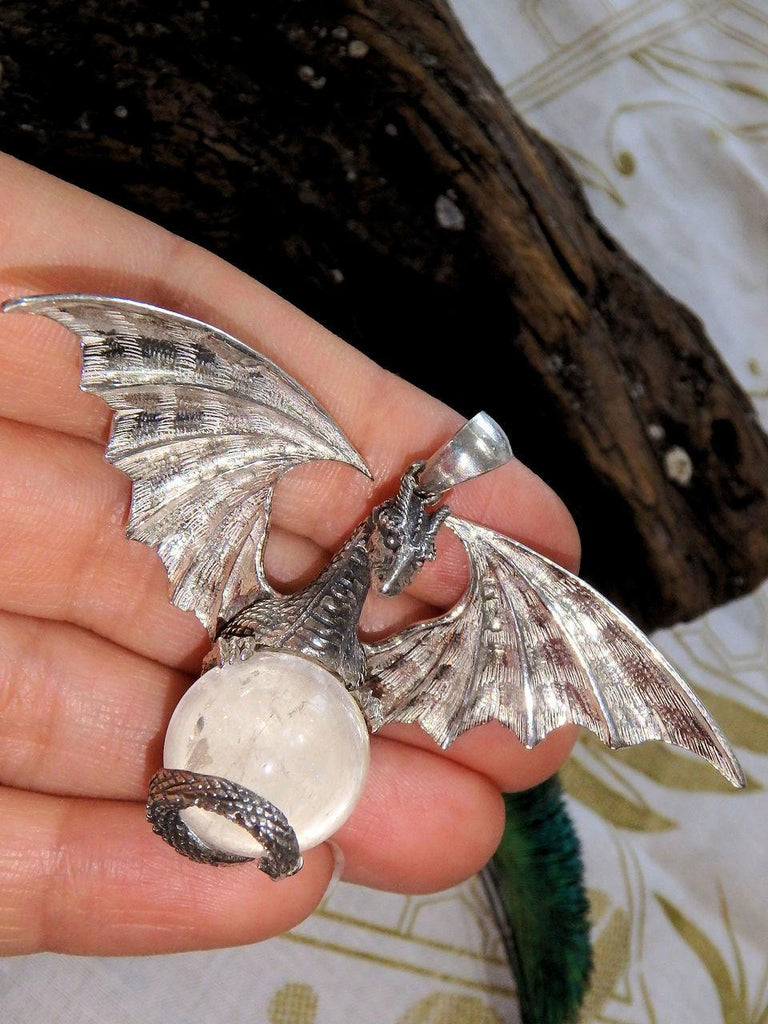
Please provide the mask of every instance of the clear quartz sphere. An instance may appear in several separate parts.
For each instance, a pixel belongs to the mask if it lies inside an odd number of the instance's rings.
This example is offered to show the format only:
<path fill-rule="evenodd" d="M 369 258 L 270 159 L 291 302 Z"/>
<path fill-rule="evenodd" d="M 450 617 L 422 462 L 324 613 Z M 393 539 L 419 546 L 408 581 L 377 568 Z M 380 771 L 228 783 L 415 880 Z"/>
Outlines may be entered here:
<path fill-rule="evenodd" d="M 368 727 L 356 701 L 335 676 L 318 664 L 291 653 L 263 649 L 244 661 L 210 669 L 192 685 L 173 712 L 165 739 L 164 767 L 220 776 L 244 786 L 277 805 L 296 832 L 302 852 L 330 837 L 350 815 L 364 787 L 369 761 Z M 204 843 L 218 850 L 249 857 L 260 857 L 264 848 L 243 828 L 212 812 L 193 807 L 181 811 L 181 818 Z"/>

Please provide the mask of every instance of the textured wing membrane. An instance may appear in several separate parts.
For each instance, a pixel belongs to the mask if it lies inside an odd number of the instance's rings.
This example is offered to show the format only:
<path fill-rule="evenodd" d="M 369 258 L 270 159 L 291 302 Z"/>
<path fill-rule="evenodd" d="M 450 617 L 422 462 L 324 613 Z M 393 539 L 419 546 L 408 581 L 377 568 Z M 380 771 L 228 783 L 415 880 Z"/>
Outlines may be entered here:
<path fill-rule="evenodd" d="M 381 698 L 384 720 L 417 723 L 443 747 L 448 747 L 462 732 L 496 718 L 511 729 L 527 747 L 533 747 L 558 726 L 571 722 L 595 732 L 608 746 L 617 748 L 656 738 L 700 754 L 736 786 L 744 784 L 743 772 L 723 735 L 682 677 L 631 621 L 584 581 L 523 545 L 479 525 L 451 516 L 445 521 L 468 549 L 471 582 L 460 603 L 445 615 L 365 647 L 370 688 Z"/>
<path fill-rule="evenodd" d="M 364 463 L 329 416 L 301 386 L 270 361 L 227 334 L 195 319 L 129 300 L 79 295 L 54 295 L 16 299 L 5 307 L 48 316 L 80 336 L 82 347 L 82 388 L 101 397 L 115 412 L 106 457 L 134 482 L 127 535 L 156 548 L 167 570 L 174 604 L 194 612 L 213 636 L 219 620 L 246 595 L 271 592 L 264 575 L 262 559 L 273 489 L 283 473 L 304 462 L 325 459 L 346 462 L 370 476 Z"/>

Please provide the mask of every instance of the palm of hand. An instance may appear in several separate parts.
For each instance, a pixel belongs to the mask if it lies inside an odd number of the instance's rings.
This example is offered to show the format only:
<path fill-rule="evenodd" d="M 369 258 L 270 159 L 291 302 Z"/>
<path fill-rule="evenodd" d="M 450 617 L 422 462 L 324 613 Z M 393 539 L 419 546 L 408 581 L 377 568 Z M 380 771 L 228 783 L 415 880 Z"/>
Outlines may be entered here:
<path fill-rule="evenodd" d="M 217 870 L 185 861 L 154 837 L 143 817 L 147 780 L 160 763 L 163 732 L 173 708 L 200 667 L 208 637 L 194 617 L 169 605 L 166 575 L 154 551 L 124 538 L 130 491 L 127 479 L 102 459 L 110 412 L 95 398 L 78 392 L 79 358 L 76 339 L 49 321 L 11 316 L 0 320 L 0 444 L 4 455 L 0 487 L 0 855 L 0 948 L 9 953 L 55 950 L 107 954 L 151 953 L 251 942 L 286 930 L 313 911 L 333 874 L 333 852 L 327 843 L 308 853 L 302 872 L 276 886 L 252 864 Z M 1 295 L 72 290 L 128 295 L 189 313 L 226 328 L 281 364 L 319 399 L 365 457 L 381 487 L 376 492 L 352 470 L 325 464 L 295 471 L 280 485 L 266 567 L 280 585 L 309 579 L 376 499 L 392 490 L 397 474 L 416 454 L 435 449 L 461 422 L 449 409 L 379 368 L 261 286 L 209 254 L 134 216 L 4 157 L 0 162 L 0 219 L 5 233 L 0 268 Z M 334 840 L 344 859 L 344 878 L 370 886 L 413 892 L 444 888 L 475 872 L 493 852 L 504 820 L 500 790 L 530 786 L 555 771 L 571 747 L 573 729 L 559 730 L 531 752 L 498 724 L 469 732 L 445 753 L 414 727 L 392 726 L 373 738 L 370 781 L 359 806 Z M 573 525 L 561 503 L 539 479 L 517 462 L 462 489 L 452 502 L 457 512 L 519 538 L 574 567 L 578 545 Z M 379 633 L 453 602 L 461 591 L 466 569 L 458 546 L 443 539 L 441 557 L 424 571 L 406 597 L 370 601 L 362 626 Z"/>

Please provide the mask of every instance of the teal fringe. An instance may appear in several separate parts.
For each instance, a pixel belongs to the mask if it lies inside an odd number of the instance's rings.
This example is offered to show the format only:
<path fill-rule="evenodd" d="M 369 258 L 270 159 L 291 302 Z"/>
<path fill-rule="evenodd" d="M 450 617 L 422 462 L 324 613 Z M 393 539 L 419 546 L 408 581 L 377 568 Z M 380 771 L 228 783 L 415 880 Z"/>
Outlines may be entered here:
<path fill-rule="evenodd" d="M 499 848 L 481 876 L 499 924 L 517 984 L 523 1024 L 574 1024 L 589 982 L 592 960 L 589 930 L 589 907 L 584 885 L 580 843 L 564 803 L 561 786 L 556 777 L 532 789 L 518 794 L 505 794 L 506 826 Z"/>

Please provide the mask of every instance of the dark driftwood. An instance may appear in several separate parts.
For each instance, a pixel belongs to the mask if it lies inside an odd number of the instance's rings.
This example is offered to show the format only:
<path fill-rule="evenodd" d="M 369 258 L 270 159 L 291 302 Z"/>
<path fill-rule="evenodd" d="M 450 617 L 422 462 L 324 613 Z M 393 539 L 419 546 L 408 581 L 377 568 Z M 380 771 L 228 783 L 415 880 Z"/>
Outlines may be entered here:
<path fill-rule="evenodd" d="M 0 128 L 5 149 L 196 239 L 252 273 L 384 363 L 470 414 L 481 406 L 503 421 L 519 454 L 557 488 L 575 512 L 584 541 L 584 572 L 647 626 L 688 618 L 755 585 L 768 573 L 768 447 L 747 400 L 713 350 L 696 319 L 652 282 L 593 220 L 573 175 L 554 151 L 515 116 L 441 0 L 331 0 L 284 3 L 104 3 L 50 0 L 43 24 L 31 0 L 6 0 L 0 11 L 4 71 Z M 693 470 L 688 482 L 673 481 L 666 460 L 674 447 L 686 452 Z"/>

